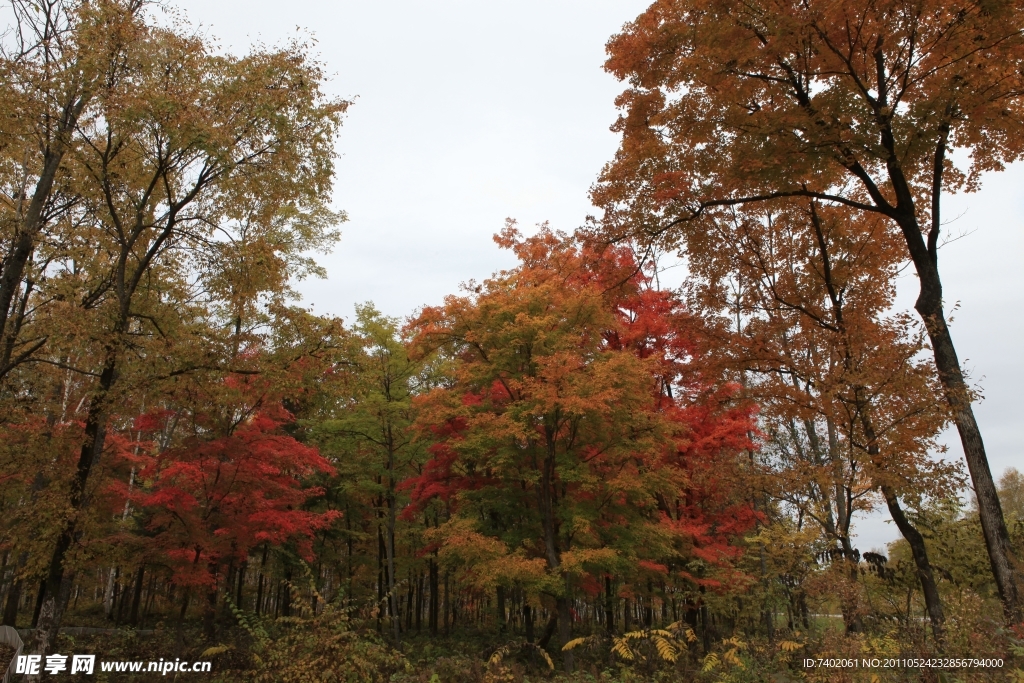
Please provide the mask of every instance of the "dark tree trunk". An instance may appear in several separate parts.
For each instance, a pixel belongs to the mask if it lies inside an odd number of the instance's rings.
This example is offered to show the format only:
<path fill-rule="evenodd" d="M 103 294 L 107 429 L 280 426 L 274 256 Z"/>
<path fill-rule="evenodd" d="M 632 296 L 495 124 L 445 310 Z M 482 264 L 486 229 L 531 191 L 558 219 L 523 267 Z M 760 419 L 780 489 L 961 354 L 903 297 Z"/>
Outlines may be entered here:
<path fill-rule="evenodd" d="M 156 583 L 156 574 L 151 573 L 144 607 L 142 616 L 144 621 L 151 613 L 151 607 L 154 600 Z"/>
<path fill-rule="evenodd" d="M 384 558 L 385 552 L 383 534 L 379 524 L 377 525 L 377 537 L 378 541 L 377 552 L 377 610 L 376 627 L 378 632 L 381 632 L 382 626 L 382 618 L 384 610 L 385 586 L 386 578 L 385 571 Z"/>
<path fill-rule="evenodd" d="M 993 573 L 1008 621 L 1015 624 L 1024 621 L 1024 605 L 1021 600 L 1018 571 L 1014 567 L 1012 547 L 982 438 L 968 395 L 968 388 L 962 374 L 957 356 L 941 305 L 937 306 L 922 305 L 920 298 L 917 308 L 925 322 L 932 345 L 940 378 L 953 413 L 978 503 L 979 515 Z M 922 295 L 924 286 L 922 277 Z"/>
<path fill-rule="evenodd" d="M 710 624 L 710 615 L 706 604 L 702 600 L 699 609 L 699 613 L 702 635 L 702 643 L 705 654 L 710 653 L 712 646 L 712 642 L 716 639 L 711 622 Z M 705 589 L 701 585 L 701 593 Z"/>
<path fill-rule="evenodd" d="M 254 609 L 255 614 L 258 616 L 262 613 L 263 608 L 265 577 L 265 570 L 268 553 L 268 546 L 264 544 L 261 563 L 258 576 L 257 587 L 257 594 Z"/>
<path fill-rule="evenodd" d="M 537 643 L 538 647 L 542 649 L 546 648 L 555 632 L 558 621 L 558 613 L 556 612 L 551 614 L 543 632 Z"/>
<path fill-rule="evenodd" d="M 45 596 L 45 582 L 42 582 L 37 592 L 31 625 L 33 629 L 37 628 L 38 626 L 39 619 L 42 606 Z"/>
<path fill-rule="evenodd" d="M 899 200 L 892 216 L 900 226 L 919 279 L 920 289 L 915 308 L 925 324 L 932 347 L 936 368 L 960 438 L 976 495 L 980 520 L 993 573 L 1007 619 L 1011 623 L 1024 622 L 1024 605 L 1020 591 L 1020 578 L 982 437 L 973 410 L 970 395 L 944 314 L 942 285 L 937 262 L 938 237 L 941 224 L 939 214 L 946 140 L 941 139 L 936 149 L 932 194 L 932 223 L 926 243 L 915 213 L 913 195 L 896 161 L 889 173 Z"/>
<path fill-rule="evenodd" d="M 69 508 L 73 511 L 79 511 L 85 504 L 85 487 L 92 469 L 99 459 L 104 447 L 106 431 L 106 405 L 109 392 L 115 382 L 118 356 L 117 346 L 120 342 L 122 326 L 128 315 L 124 310 L 121 323 L 114 332 L 115 340 L 106 348 L 103 368 L 86 418 L 85 435 L 68 498 Z M 62 621 L 72 586 L 73 576 L 65 573 L 64 566 L 67 553 L 80 535 L 80 530 L 73 520 L 64 523 L 53 551 L 44 583 L 37 627 L 37 638 L 34 650 L 37 654 L 47 655 L 54 643 Z"/>
<path fill-rule="evenodd" d="M 936 641 L 942 641 L 944 616 L 939 594 L 930 563 L 923 537 L 906 516 L 899 504 L 898 498 L 893 490 L 887 486 L 883 486 L 882 491 L 892 518 L 911 548 L 927 609 L 932 626 Z"/>
<path fill-rule="evenodd" d="M 428 624 L 431 635 L 436 637 L 438 633 L 439 601 L 439 583 L 438 568 L 435 560 L 432 557 L 429 561 L 429 579 L 430 597 L 428 617 Z"/>
<path fill-rule="evenodd" d="M 615 597 L 612 592 L 612 580 L 610 576 L 605 576 L 605 612 L 606 628 L 609 635 L 614 634 L 614 627 L 616 602 Z"/>
<path fill-rule="evenodd" d="M 505 593 L 504 586 L 499 585 L 496 590 L 497 606 L 497 611 L 498 629 L 499 633 L 504 633 L 506 626 L 506 616 Z"/>
<path fill-rule="evenodd" d="M 139 618 L 139 612 L 143 588 L 143 584 L 145 568 L 145 565 L 140 565 L 136 577 L 129 618 L 129 624 L 137 627 Z"/>
<path fill-rule="evenodd" d="M 73 131 L 77 126 L 79 117 L 91 97 L 91 93 L 81 91 L 73 94 L 64 108 L 63 116 L 57 119 L 53 138 L 46 147 L 39 176 L 25 215 L 18 226 L 9 250 L 2 260 L 0 276 L 0 379 L 16 365 L 11 362 L 11 355 L 14 330 L 7 330 L 14 298 L 25 275 L 25 271 L 44 223 L 44 209 L 51 196 L 54 182 L 64 157 Z"/>
<path fill-rule="evenodd" d="M 206 604 L 203 615 L 203 624 L 204 634 L 207 640 L 211 641 L 215 638 L 216 632 L 215 626 L 216 621 L 217 589 L 216 585 L 207 590 L 206 599 Z"/>
<path fill-rule="evenodd" d="M 282 583 L 281 604 L 282 602 L 281 611 L 282 616 L 287 617 L 291 617 L 291 609 L 292 597 L 291 593 L 292 589 L 291 583 L 292 575 L 292 570 L 290 567 L 286 569 L 284 581 Z"/>
<path fill-rule="evenodd" d="M 405 628 L 406 632 L 411 631 L 413 623 L 413 612 L 416 589 L 416 585 L 412 578 L 410 571 L 410 578 L 407 592 L 406 609 L 405 616 L 406 620 L 406 624 Z"/>
<path fill-rule="evenodd" d="M 451 612 L 452 602 L 450 587 L 450 578 L 449 571 L 446 569 L 443 582 L 444 586 L 443 615 L 443 631 L 446 638 L 449 634 L 449 620 Z"/>
<path fill-rule="evenodd" d="M 242 562 L 238 570 L 236 591 L 235 604 L 238 609 L 241 609 L 243 597 L 243 590 L 247 567 L 247 560 Z"/>
<path fill-rule="evenodd" d="M 180 608 L 178 622 L 179 620 L 179 626 L 183 624 L 187 614 L 187 610 L 189 605 L 190 597 L 188 590 L 183 591 L 181 606 Z"/>
<path fill-rule="evenodd" d="M 570 602 L 568 597 L 561 597 L 557 599 L 558 621 L 560 644 L 562 647 L 571 640 L 572 619 L 570 608 Z M 574 666 L 574 658 L 572 650 L 562 650 L 563 663 L 566 673 L 572 673 Z"/>
<path fill-rule="evenodd" d="M 2 625 L 16 627 L 18 608 L 20 603 L 23 583 L 23 580 L 15 580 L 8 593 L 3 614 Z"/>
<path fill-rule="evenodd" d="M 420 573 L 417 578 L 415 608 L 415 628 L 418 634 L 421 630 L 422 612 L 424 597 L 423 593 L 424 579 L 422 573 Z"/>

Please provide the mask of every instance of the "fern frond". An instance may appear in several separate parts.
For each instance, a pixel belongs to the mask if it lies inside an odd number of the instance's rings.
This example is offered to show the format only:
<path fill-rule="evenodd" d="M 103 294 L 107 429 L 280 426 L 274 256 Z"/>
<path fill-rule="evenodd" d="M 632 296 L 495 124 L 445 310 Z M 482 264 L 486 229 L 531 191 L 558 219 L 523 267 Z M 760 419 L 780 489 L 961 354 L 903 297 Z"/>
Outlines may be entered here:
<path fill-rule="evenodd" d="M 567 651 L 579 646 L 583 644 L 590 639 L 587 637 L 581 637 L 568 641 L 562 648 L 563 651 Z"/>
<path fill-rule="evenodd" d="M 612 652 L 616 654 L 626 661 L 635 661 L 635 656 L 633 652 L 630 648 L 626 639 L 624 638 L 614 638 L 613 641 Z"/>
<path fill-rule="evenodd" d="M 233 646 L 229 645 L 216 645 L 218 646 L 213 646 L 203 651 L 200 656 L 203 658 L 211 657 L 222 653 L 232 649 Z"/>
<path fill-rule="evenodd" d="M 675 662 L 677 658 L 677 652 L 674 646 L 669 641 L 662 637 L 655 635 L 653 638 L 659 657 L 663 660 L 669 662 Z"/>
<path fill-rule="evenodd" d="M 509 647 L 507 645 L 497 649 L 491 656 L 489 659 L 489 663 L 495 665 L 500 665 L 505 655 L 507 655 L 509 651 Z"/>
<path fill-rule="evenodd" d="M 723 653 L 722 658 L 726 662 L 745 670 L 745 666 L 737 654 L 738 648 L 735 647 Z"/>

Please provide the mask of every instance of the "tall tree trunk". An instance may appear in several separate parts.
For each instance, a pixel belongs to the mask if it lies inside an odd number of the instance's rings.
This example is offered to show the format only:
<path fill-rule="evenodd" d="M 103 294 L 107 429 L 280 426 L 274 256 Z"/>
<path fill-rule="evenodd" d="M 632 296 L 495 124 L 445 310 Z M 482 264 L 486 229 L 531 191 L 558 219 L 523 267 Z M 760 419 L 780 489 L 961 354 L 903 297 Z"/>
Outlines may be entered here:
<path fill-rule="evenodd" d="M 554 489 L 556 460 L 554 430 L 549 426 L 545 426 L 546 450 L 538 491 L 548 569 L 552 572 L 560 572 L 560 547 L 556 514 L 557 497 Z M 568 577 L 562 573 L 563 590 L 567 593 L 556 599 L 556 608 L 559 625 L 559 636 L 563 647 L 571 638 L 571 623 L 568 596 Z M 571 650 L 563 650 L 563 663 L 567 673 L 571 673 L 574 667 L 574 658 Z"/>
<path fill-rule="evenodd" d="M 212 641 L 216 635 L 215 623 L 216 625 L 217 583 L 216 574 L 214 574 L 214 585 L 207 589 L 206 598 L 206 603 L 203 614 L 203 626 L 204 634 L 208 641 Z"/>
<path fill-rule="evenodd" d="M 606 628 L 609 635 L 614 635 L 615 614 L 616 602 L 615 597 L 612 592 L 612 580 L 610 576 L 605 576 L 605 612 Z"/>
<path fill-rule="evenodd" d="M 73 574 L 65 572 L 64 566 L 67 553 L 80 536 L 80 530 L 76 517 L 86 503 L 85 492 L 86 483 L 93 468 L 101 456 L 105 444 L 108 395 L 117 378 L 116 371 L 122 332 L 127 320 L 127 309 L 123 309 L 114 333 L 114 338 L 105 350 L 103 367 L 96 390 L 90 404 L 85 426 L 84 439 L 68 496 L 70 518 L 64 522 L 52 554 L 45 579 L 45 584 L 36 635 L 37 639 L 33 649 L 36 653 L 44 655 L 48 654 L 56 639 L 72 587 Z"/>
<path fill-rule="evenodd" d="M 184 621 L 186 617 L 190 599 L 190 593 L 187 589 L 183 591 L 182 600 L 178 618 L 179 627 L 184 625 Z"/>
<path fill-rule="evenodd" d="M 262 609 L 264 596 L 265 574 L 265 570 L 268 553 L 268 548 L 265 542 L 263 549 L 262 558 L 258 575 L 257 588 L 257 594 L 254 607 L 254 613 L 258 616 L 262 613 Z"/>
<path fill-rule="evenodd" d="M 246 558 L 241 564 L 238 570 L 236 591 L 235 604 L 238 609 L 242 609 L 243 591 L 248 562 Z"/>
<path fill-rule="evenodd" d="M 931 225 L 926 243 L 916 216 L 913 195 L 896 161 L 891 162 L 890 175 L 898 200 L 897 210 L 902 209 L 894 218 L 900 227 L 919 278 L 920 289 L 915 308 L 924 322 L 932 347 L 936 368 L 960 438 L 976 495 L 980 520 L 994 578 L 1002 601 L 1006 618 L 1011 623 L 1024 622 L 1024 598 L 1021 594 L 1019 568 L 1015 558 L 981 434 L 970 399 L 970 391 L 964 378 L 952 337 L 944 315 L 942 286 L 937 260 L 943 168 L 947 142 L 944 136 L 936 147 L 932 192 Z"/>
<path fill-rule="evenodd" d="M 542 649 L 546 648 L 555 632 L 558 621 L 558 612 L 556 611 L 549 616 L 549 619 L 541 636 L 537 643 L 538 647 Z"/>
<path fill-rule="evenodd" d="M 37 592 L 35 604 L 31 623 L 31 627 L 34 629 L 38 627 L 38 623 L 43 600 L 45 595 L 44 588 L 45 590 L 45 583 L 41 583 Z"/>
<path fill-rule="evenodd" d="M 109 619 L 113 614 L 113 604 L 115 583 L 118 577 L 119 571 L 119 567 L 113 566 L 109 570 L 104 593 L 103 602 L 104 615 Z"/>
<path fill-rule="evenodd" d="M 292 577 L 292 569 L 289 565 L 286 569 L 284 580 L 282 583 L 281 604 L 281 612 L 282 616 L 289 617 L 291 616 L 291 609 L 292 597 L 291 593 L 292 589 L 291 581 Z"/>
<path fill-rule="evenodd" d="M 19 579 L 14 581 L 8 592 L 2 619 L 2 625 L 16 627 L 18 609 L 20 604 L 23 582 L 24 581 Z"/>
<path fill-rule="evenodd" d="M 439 599 L 439 584 L 438 567 L 435 558 L 431 557 L 429 561 L 429 581 L 430 597 L 428 617 L 428 624 L 431 635 L 436 637 L 438 633 Z"/>
<path fill-rule="evenodd" d="M 422 573 L 420 573 L 417 578 L 415 605 L 415 628 L 417 633 L 421 633 L 422 616 L 422 612 L 424 597 L 423 593 L 424 581 Z"/>
<path fill-rule="evenodd" d="M 144 607 L 142 616 L 143 622 L 151 614 L 151 607 L 154 599 L 156 584 L 156 574 L 151 573 Z"/>
<path fill-rule="evenodd" d="M 413 579 L 411 569 L 409 570 L 409 580 L 406 599 L 405 622 L 405 629 L 407 632 L 412 630 L 413 626 L 413 617 L 414 603 L 416 591 L 416 583 Z"/>
<path fill-rule="evenodd" d="M 923 537 L 906 516 L 899 503 L 897 496 L 891 487 L 882 486 L 882 491 L 892 518 L 911 548 L 931 624 L 936 641 L 941 642 L 943 638 L 943 628 L 944 616 L 940 597 L 930 563 Z"/>
<path fill-rule="evenodd" d="M 25 275 L 26 267 L 31 257 L 44 222 L 44 209 L 51 196 L 54 182 L 81 114 L 93 94 L 84 89 L 78 92 L 71 93 L 63 112 L 63 116 L 57 119 L 53 137 L 46 146 L 38 179 L 27 209 L 18 224 L 10 248 L 0 264 L 0 341 L 0 378 L 4 377 L 17 364 L 11 362 L 11 358 L 18 321 L 11 321 L 12 303 Z M 7 328 L 10 322 L 14 323 L 11 330 Z"/>
<path fill-rule="evenodd" d="M 129 618 L 129 624 L 134 627 L 138 625 L 139 611 L 143 589 L 143 584 L 145 569 L 145 565 L 140 565 L 136 576 Z"/>
<path fill-rule="evenodd" d="M 378 520 L 377 527 L 377 596 L 376 611 L 377 609 L 376 626 L 377 631 L 381 633 L 382 621 L 384 610 L 383 606 L 385 595 L 386 572 L 384 555 L 386 554 L 383 533 L 380 522 L 379 503 L 377 515 Z"/>
<path fill-rule="evenodd" d="M 942 642 L 944 616 L 940 598 L 934 578 L 923 537 L 906 516 L 899 503 L 895 490 L 885 483 L 880 487 L 893 520 L 911 548 L 936 641 Z M 868 442 L 867 450 L 872 459 L 878 461 L 880 449 L 868 406 L 863 404 L 860 411 L 862 425 Z"/>
<path fill-rule="evenodd" d="M 15 627 L 23 589 L 24 581 L 16 578 L 17 574 L 24 567 L 28 560 L 28 552 L 20 552 L 12 576 L 12 583 L 8 591 L 2 619 L 0 624 Z"/>
<path fill-rule="evenodd" d="M 449 628 L 449 621 L 451 606 L 450 576 L 449 572 L 446 568 L 444 575 L 443 625 L 444 636 L 447 637 L 450 635 Z"/>
<path fill-rule="evenodd" d="M 1012 547 L 982 438 L 968 395 L 968 390 L 941 306 L 922 304 L 919 298 L 917 309 L 925 320 L 941 381 L 958 430 L 976 495 L 980 520 L 993 573 L 1007 619 L 1011 623 L 1024 622 L 1024 605 L 1020 591 L 1019 571 L 1015 566 Z M 925 286 L 922 277 L 922 294 Z"/>
<path fill-rule="evenodd" d="M 500 585 L 496 587 L 497 617 L 498 633 L 504 633 L 506 628 L 506 615 L 505 592 L 505 587 Z"/>
<path fill-rule="evenodd" d="M 399 603 L 396 592 L 395 557 L 395 537 L 396 521 L 394 457 L 393 448 L 389 445 L 388 454 L 388 490 L 386 498 L 388 510 L 387 515 L 387 535 L 385 546 L 387 565 L 388 591 L 388 601 L 392 627 L 392 634 L 397 645 L 401 646 L 400 617 Z M 388 431 L 390 445 L 392 439 L 390 427 Z"/>
<path fill-rule="evenodd" d="M 560 645 L 563 646 L 571 640 L 572 619 L 570 607 L 570 601 L 568 596 L 558 597 L 556 603 L 558 614 L 558 627 L 559 631 Z M 562 650 L 563 665 L 565 669 L 566 673 L 572 673 L 574 668 L 574 659 L 572 650 Z"/>

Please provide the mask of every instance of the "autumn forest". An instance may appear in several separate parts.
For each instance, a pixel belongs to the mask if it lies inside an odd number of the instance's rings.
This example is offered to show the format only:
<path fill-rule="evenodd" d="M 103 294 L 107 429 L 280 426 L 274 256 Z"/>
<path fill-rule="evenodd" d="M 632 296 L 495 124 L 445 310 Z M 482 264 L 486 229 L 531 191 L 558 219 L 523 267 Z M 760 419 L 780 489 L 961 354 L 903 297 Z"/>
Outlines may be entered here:
<path fill-rule="evenodd" d="M 942 281 L 943 195 L 970 191 L 1024 155 L 1024 6 L 1018 0 L 804 0 L 658 0 L 608 40 L 605 70 L 619 80 L 618 152 L 595 174 L 590 197 L 598 213 L 572 232 L 508 221 L 493 239 L 517 264 L 397 319 L 363 303 L 348 320 L 315 313 L 295 292 L 296 282 L 327 275 L 317 257 L 336 248 L 347 216 L 332 203 L 337 139 L 352 103 L 326 95 L 327 73 L 313 46 L 300 41 L 226 55 L 203 33 L 158 18 L 147 0 L 9 0 L 0 54 L 0 609 L 30 654 L 85 652 L 116 660 L 209 660 L 213 671 L 173 676 L 206 681 L 580 682 L 1024 681 L 1024 475 L 991 467 L 975 412 L 980 389 L 963 369 Z M 857 547 L 856 524 L 869 510 L 885 514 L 901 537 L 884 549 Z M 148 680 L 145 675 L 62 672 L 23 679 Z M 686 268 L 682 287 L 665 286 L 660 274 L 670 258 Z M 912 274 L 913 308 L 897 306 L 896 280 Z"/>

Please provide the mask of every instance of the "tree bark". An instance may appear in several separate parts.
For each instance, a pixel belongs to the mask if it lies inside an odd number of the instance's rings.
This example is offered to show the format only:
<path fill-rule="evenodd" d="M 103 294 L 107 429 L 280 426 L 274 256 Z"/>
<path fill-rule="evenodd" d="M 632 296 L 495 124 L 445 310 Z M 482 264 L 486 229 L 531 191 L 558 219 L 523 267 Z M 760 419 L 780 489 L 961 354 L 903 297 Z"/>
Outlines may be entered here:
<path fill-rule="evenodd" d="M 506 615 L 505 592 L 505 587 L 499 585 L 496 589 L 497 614 L 498 628 L 498 633 L 504 633 L 506 626 Z"/>
<path fill-rule="evenodd" d="M 936 641 L 942 642 L 944 616 L 940 597 L 931 567 L 923 537 L 906 516 L 899 503 L 898 498 L 893 490 L 887 486 L 882 486 L 882 491 L 892 518 L 911 548 L 927 609 L 932 626 Z"/>
<path fill-rule="evenodd" d="M 217 596 L 216 573 L 215 576 L 215 584 L 207 590 L 206 597 L 206 603 L 203 615 L 203 628 L 205 637 L 210 641 L 214 639 L 216 634 L 215 629 Z"/>
<path fill-rule="evenodd" d="M 569 598 L 566 596 L 557 599 L 558 619 L 558 625 L 560 644 L 562 647 L 571 640 L 571 635 L 572 623 Z M 566 673 L 572 673 L 574 668 L 574 658 L 572 650 L 562 650 L 563 663 Z"/>
<path fill-rule="evenodd" d="M 431 635 L 436 637 L 438 633 L 439 599 L 439 584 L 438 567 L 434 558 L 429 559 L 429 582 L 430 596 L 428 616 L 428 625 Z"/>
<path fill-rule="evenodd" d="M 291 567 L 287 567 L 285 574 L 285 577 L 283 583 L 283 589 L 281 601 L 281 614 L 286 617 L 291 617 L 291 609 L 292 597 L 291 593 L 292 589 L 291 581 L 292 577 L 292 571 Z"/>
<path fill-rule="evenodd" d="M 606 628 L 609 635 L 614 635 L 615 613 L 616 601 L 612 591 L 612 580 L 610 576 L 605 576 L 605 608 Z"/>
<path fill-rule="evenodd" d="M 538 647 L 542 649 L 546 648 L 556 629 L 558 618 L 558 613 L 556 612 L 551 614 L 543 632 L 537 643 Z"/>
<path fill-rule="evenodd" d="M 238 570 L 236 591 L 235 604 L 238 609 L 242 609 L 243 590 L 248 561 L 244 560 L 240 565 Z"/>
<path fill-rule="evenodd" d="M 922 305 L 919 298 L 917 309 L 925 320 L 940 377 L 962 444 L 978 503 L 979 516 L 992 569 L 1007 620 L 1011 623 L 1024 622 L 1024 605 L 1021 601 L 1019 573 L 1014 564 L 1012 547 L 982 437 L 968 395 L 968 388 L 963 377 L 953 342 L 941 306 Z"/>
<path fill-rule="evenodd" d="M 17 562 L 13 571 L 12 582 L 8 592 L 3 614 L 2 620 L 0 624 L 15 627 L 24 583 L 23 579 L 19 579 L 15 578 L 17 574 L 25 565 L 28 559 L 28 552 L 19 553 Z"/>
<path fill-rule="evenodd" d="M 422 618 L 423 596 L 423 588 L 424 580 L 421 572 L 417 578 L 415 604 L 415 628 L 417 633 L 421 632 Z"/>
<path fill-rule="evenodd" d="M 541 479 L 538 487 L 539 501 L 544 537 L 547 564 L 549 571 L 560 572 L 560 553 L 559 532 L 556 514 L 557 496 L 554 489 L 555 481 L 556 457 L 555 430 L 549 425 L 545 425 L 545 456 L 541 471 Z M 556 606 L 559 635 L 563 647 L 571 638 L 571 623 L 568 596 L 568 577 L 562 575 L 563 587 L 567 594 L 556 598 Z M 572 673 L 574 666 L 574 658 L 571 650 L 563 650 L 563 664 L 567 673 Z"/>
<path fill-rule="evenodd" d="M 931 225 L 926 243 L 916 216 L 912 191 L 895 156 L 889 160 L 889 177 L 896 192 L 897 205 L 888 212 L 900 227 L 919 278 L 920 291 L 914 307 L 924 322 L 932 347 L 936 368 L 960 438 L 977 499 L 980 520 L 994 578 L 1001 598 L 1005 615 L 1010 624 L 1024 621 L 1024 605 L 1020 591 L 1019 567 L 1016 562 L 980 430 L 972 407 L 969 388 L 964 378 L 949 328 L 944 315 L 942 286 L 937 260 L 943 168 L 949 129 L 947 124 L 936 147 L 931 196 L 932 206 Z"/>
<path fill-rule="evenodd" d="M 132 626 L 137 626 L 139 617 L 139 612 L 143 588 L 143 584 L 145 569 L 145 565 L 140 565 L 136 576 L 129 618 L 129 624 Z"/>
<path fill-rule="evenodd" d="M 2 620 L 2 625 L 16 627 L 17 613 L 20 602 L 23 580 L 15 580 L 8 593 Z"/>
<path fill-rule="evenodd" d="M 397 645 L 401 646 L 400 617 L 399 603 L 396 593 L 395 558 L 396 505 L 395 494 L 395 456 L 390 426 L 388 430 L 388 489 L 386 500 L 388 508 L 387 517 L 387 532 L 385 542 L 385 547 L 387 566 L 388 602 L 392 626 L 392 634 Z"/>
<path fill-rule="evenodd" d="M 104 447 L 106 432 L 106 410 L 109 393 L 116 380 L 116 371 L 121 334 L 127 319 L 126 308 L 114 332 L 114 339 L 105 351 L 104 362 L 97 389 L 90 404 L 85 427 L 85 435 L 75 473 L 69 492 L 69 506 L 72 517 L 64 522 L 52 555 L 44 582 L 43 598 L 39 614 L 35 652 L 46 656 L 55 641 L 71 591 L 71 576 L 65 572 L 64 562 L 68 552 L 81 535 L 75 516 L 85 504 L 85 486 L 92 469 L 99 459 Z"/>

